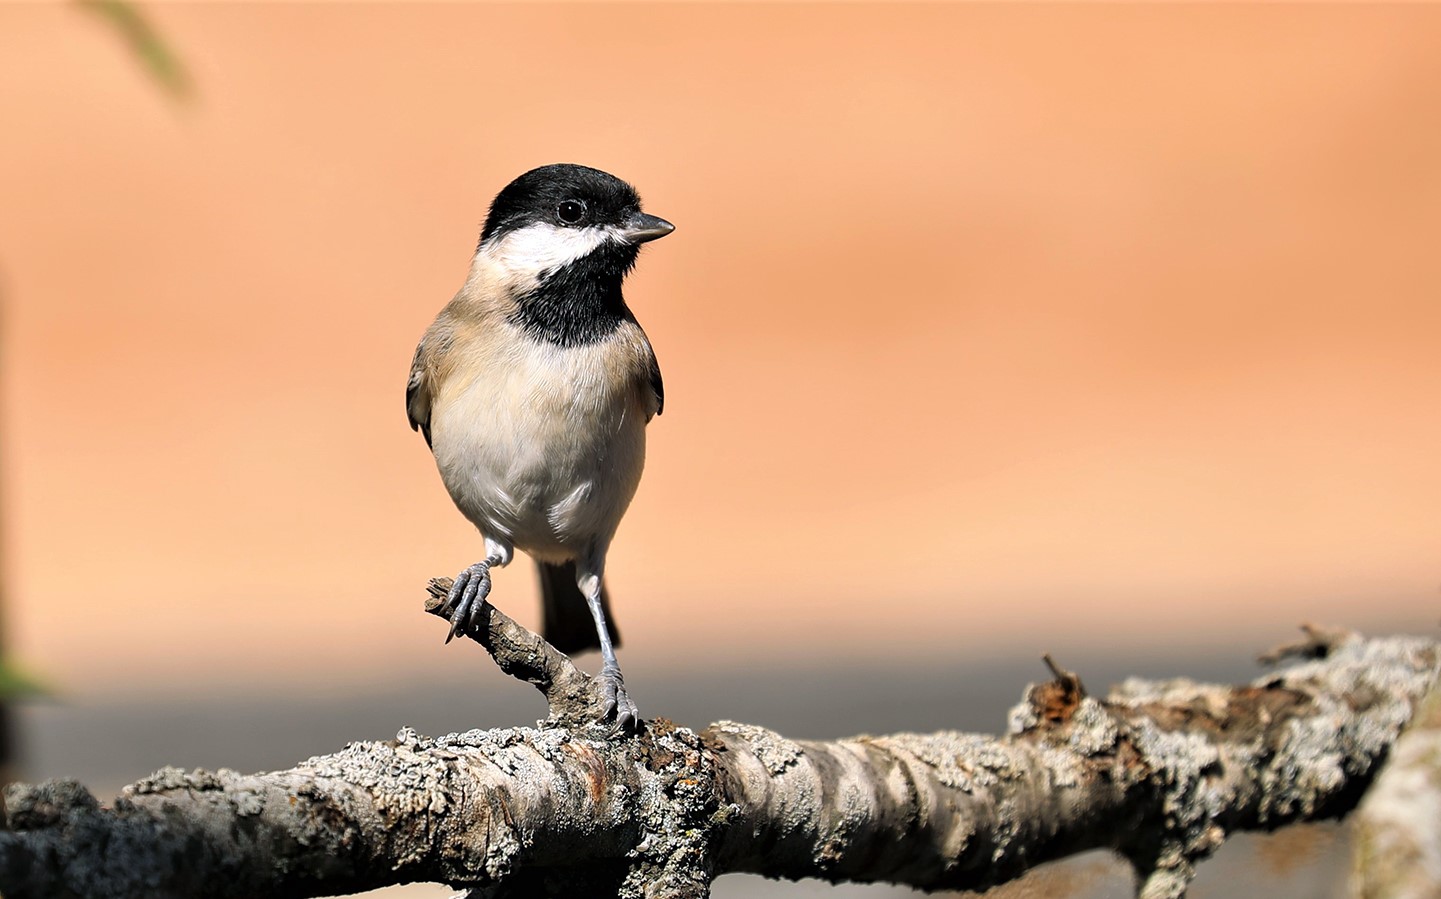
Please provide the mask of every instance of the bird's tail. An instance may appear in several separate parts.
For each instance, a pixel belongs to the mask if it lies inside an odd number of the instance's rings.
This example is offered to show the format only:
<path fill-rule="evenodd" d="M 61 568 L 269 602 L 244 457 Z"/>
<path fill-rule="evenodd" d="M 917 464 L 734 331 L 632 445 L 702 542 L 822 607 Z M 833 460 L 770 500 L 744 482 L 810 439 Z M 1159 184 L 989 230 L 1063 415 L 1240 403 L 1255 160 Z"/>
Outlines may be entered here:
<path fill-rule="evenodd" d="M 538 564 L 542 601 L 542 636 L 557 649 L 567 654 L 573 654 L 591 649 L 598 649 L 600 645 L 593 617 L 576 581 L 575 563 L 549 564 L 542 562 Z M 620 638 L 609 603 L 607 591 L 602 583 L 601 602 L 613 646 L 620 647 Z"/>

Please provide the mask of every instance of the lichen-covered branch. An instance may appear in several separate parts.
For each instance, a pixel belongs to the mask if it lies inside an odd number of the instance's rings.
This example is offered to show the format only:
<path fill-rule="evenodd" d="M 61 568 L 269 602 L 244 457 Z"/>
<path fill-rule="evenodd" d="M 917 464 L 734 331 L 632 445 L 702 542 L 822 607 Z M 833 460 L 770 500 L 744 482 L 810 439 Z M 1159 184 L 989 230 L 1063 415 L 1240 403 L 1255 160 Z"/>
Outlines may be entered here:
<path fill-rule="evenodd" d="M 491 604 L 485 603 L 481 610 L 482 626 L 465 635 L 482 645 L 505 673 L 533 685 L 545 696 L 550 712 L 548 723 L 559 725 L 576 725 L 595 720 L 603 705 L 603 697 L 595 681 L 575 666 L 569 658 L 536 634 L 521 626 Z M 424 608 L 429 613 L 447 621 L 443 606 L 452 584 L 451 578 L 437 578 L 429 581 Z"/>
<path fill-rule="evenodd" d="M 1230 834 L 1343 814 L 1360 798 L 1419 701 L 1436 683 L 1441 652 L 1433 641 L 1410 638 L 1369 639 L 1317 630 L 1300 653 L 1309 659 L 1243 687 L 1130 680 L 1104 699 L 1088 696 L 1079 678 L 1051 663 L 1055 679 L 1029 688 L 1000 738 L 950 732 L 797 742 L 755 726 L 724 721 L 697 733 L 655 718 L 634 736 L 591 723 L 595 696 L 585 675 L 532 634 L 494 610 L 476 638 L 511 673 L 537 685 L 552 702 L 552 717 L 540 727 L 476 731 L 428 739 L 405 729 L 393 742 L 356 744 L 282 772 L 254 775 L 166 770 L 129 788 L 108 810 L 68 781 L 10 790 L 8 832 L 0 833 L 0 892 L 9 899 L 32 897 L 294 897 L 331 895 L 402 882 L 439 881 L 470 889 L 476 899 L 529 896 L 704 897 L 715 875 L 742 870 L 776 877 L 898 882 L 929 889 L 977 889 L 1008 880 L 1043 862 L 1091 848 L 1110 847 L 1131 860 L 1138 873 L 1138 894 L 1149 899 L 1182 896 L 1195 866 Z"/>
<path fill-rule="evenodd" d="M 1353 894 L 1360 899 L 1429 899 L 1441 894 L 1441 690 L 1433 690 L 1423 701 L 1412 722 L 1393 748 L 1390 759 L 1364 800 L 1354 821 Z"/>

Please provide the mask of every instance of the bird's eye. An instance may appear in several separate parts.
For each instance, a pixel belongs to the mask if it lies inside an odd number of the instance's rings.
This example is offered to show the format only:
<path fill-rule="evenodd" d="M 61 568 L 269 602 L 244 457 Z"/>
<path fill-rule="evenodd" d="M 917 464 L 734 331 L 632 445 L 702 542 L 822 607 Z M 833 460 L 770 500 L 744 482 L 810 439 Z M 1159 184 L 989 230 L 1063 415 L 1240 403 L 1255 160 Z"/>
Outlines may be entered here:
<path fill-rule="evenodd" d="M 565 224 L 575 224 L 581 221 L 587 211 L 584 203 L 578 200 L 565 200 L 558 205 L 556 214 L 559 221 Z"/>

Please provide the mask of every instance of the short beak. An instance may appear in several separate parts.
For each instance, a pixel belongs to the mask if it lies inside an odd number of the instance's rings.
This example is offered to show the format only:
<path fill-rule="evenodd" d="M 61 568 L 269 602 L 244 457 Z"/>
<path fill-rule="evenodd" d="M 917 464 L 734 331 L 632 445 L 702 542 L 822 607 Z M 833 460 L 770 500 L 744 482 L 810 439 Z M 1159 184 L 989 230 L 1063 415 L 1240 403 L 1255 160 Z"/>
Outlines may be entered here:
<path fill-rule="evenodd" d="M 629 217 L 622 228 L 621 233 L 625 240 L 633 244 L 639 244 L 666 236 L 674 230 L 674 225 L 664 219 L 648 214 L 638 212 Z"/>

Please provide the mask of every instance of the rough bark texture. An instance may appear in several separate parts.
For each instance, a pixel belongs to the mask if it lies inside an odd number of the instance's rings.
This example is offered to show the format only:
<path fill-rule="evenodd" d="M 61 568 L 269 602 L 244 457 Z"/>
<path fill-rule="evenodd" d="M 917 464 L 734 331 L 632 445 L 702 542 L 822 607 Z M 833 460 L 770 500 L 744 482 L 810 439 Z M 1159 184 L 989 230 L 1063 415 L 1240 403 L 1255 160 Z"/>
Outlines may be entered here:
<path fill-rule="evenodd" d="M 1441 691 L 1433 691 L 1424 701 L 1412 724 L 1394 746 L 1391 758 L 1362 803 L 1354 821 L 1353 892 L 1360 899 L 1429 899 L 1441 895 Z"/>
<path fill-rule="evenodd" d="M 427 739 L 406 729 L 392 742 L 354 744 L 286 771 L 254 775 L 166 769 L 131 787 L 107 810 L 73 781 L 10 789 L 8 832 L 0 833 L 0 893 L 7 897 L 293 897 L 330 895 L 404 882 L 440 881 L 471 889 L 475 899 L 528 896 L 703 897 L 715 875 L 742 870 L 776 877 L 905 883 L 928 889 L 978 889 L 1006 881 L 1043 862 L 1095 847 L 1113 847 L 1136 866 L 1140 897 L 1181 897 L 1197 862 L 1215 850 L 1229 833 L 1340 815 L 1355 804 L 1438 672 L 1438 645 L 1416 638 L 1369 639 L 1317 631 L 1298 649 L 1308 660 L 1243 687 L 1174 682 L 1128 681 L 1104 700 L 1087 696 L 1079 678 L 1052 665 L 1056 678 L 1028 689 L 1003 738 L 949 732 L 800 742 L 758 727 L 724 721 L 698 733 L 653 718 L 638 735 L 620 735 L 591 721 L 597 698 L 588 678 L 541 640 L 494 609 L 477 638 L 507 671 L 537 685 L 552 703 L 543 727 L 478 731 Z"/>

